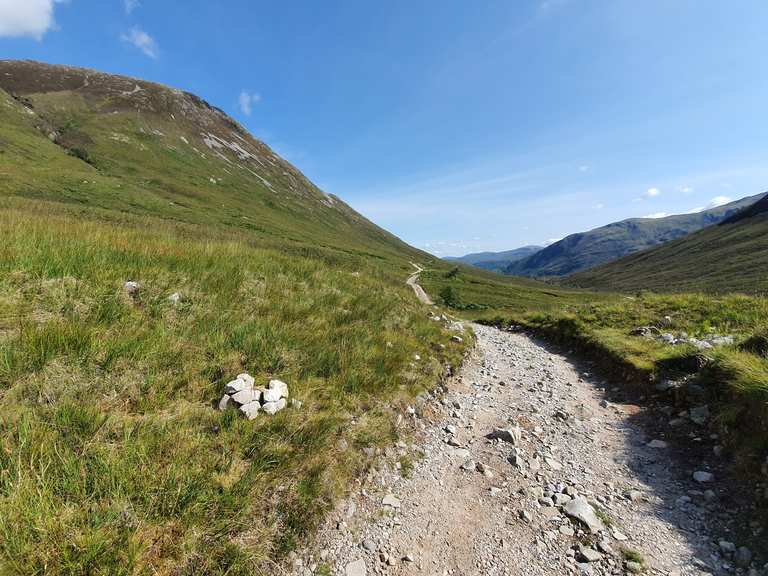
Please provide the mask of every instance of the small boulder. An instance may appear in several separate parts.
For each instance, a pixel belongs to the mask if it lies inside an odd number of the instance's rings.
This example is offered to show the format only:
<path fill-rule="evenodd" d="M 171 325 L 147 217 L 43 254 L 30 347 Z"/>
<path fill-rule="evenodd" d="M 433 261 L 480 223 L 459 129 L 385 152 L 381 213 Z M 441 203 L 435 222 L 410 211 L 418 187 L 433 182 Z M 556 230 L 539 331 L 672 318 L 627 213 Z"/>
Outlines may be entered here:
<path fill-rule="evenodd" d="M 251 389 L 253 385 L 250 385 L 246 382 L 238 378 L 227 383 L 224 389 L 225 394 L 233 395 L 243 390 Z"/>
<path fill-rule="evenodd" d="M 266 403 L 274 402 L 278 402 L 282 397 L 282 396 L 279 390 L 271 389 L 266 389 L 263 394 L 263 401 Z"/>
<path fill-rule="evenodd" d="M 259 401 L 259 395 L 255 390 L 246 388 L 239 391 L 232 395 L 232 399 L 239 405 L 243 405 Z"/>
<path fill-rule="evenodd" d="M 237 376 L 237 379 L 241 380 L 246 383 L 248 387 L 252 388 L 254 386 L 255 382 L 254 378 L 249 374 L 247 373 L 242 373 Z"/>
<path fill-rule="evenodd" d="M 265 402 L 262 406 L 262 410 L 266 413 L 270 415 L 274 415 L 278 412 L 285 407 L 285 403 L 281 406 L 279 399 L 278 401 L 273 401 Z M 264 391 L 266 396 L 266 392 L 270 391 Z"/>
<path fill-rule="evenodd" d="M 382 504 L 383 506 L 395 509 L 400 509 L 401 505 L 400 501 L 392 494 L 387 494 L 382 500 Z"/>
<path fill-rule="evenodd" d="M 171 304 L 176 305 L 180 303 L 182 298 L 180 293 L 178 292 L 173 292 L 168 298 L 168 300 Z"/>
<path fill-rule="evenodd" d="M 714 481 L 714 474 L 704 471 L 697 471 L 693 473 L 693 478 L 696 482 L 701 483 L 708 483 Z"/>
<path fill-rule="evenodd" d="M 522 437 L 522 429 L 517 425 L 511 428 L 506 429 L 496 428 L 490 434 L 486 435 L 488 439 L 496 439 L 516 445 L 520 444 Z"/>
<path fill-rule="evenodd" d="M 138 282 L 134 281 L 128 281 L 124 283 L 123 290 L 130 296 L 137 296 L 141 289 L 141 285 Z"/>
<path fill-rule="evenodd" d="M 232 406 L 232 398 L 230 395 L 224 394 L 220 400 L 218 404 L 218 410 L 223 411 Z"/>
<path fill-rule="evenodd" d="M 256 418 L 258 414 L 261 409 L 261 405 L 258 401 L 254 401 L 247 404 L 240 406 L 240 411 L 249 419 L 247 420 L 252 420 Z"/>
<path fill-rule="evenodd" d="M 345 568 L 345 576 L 366 576 L 367 573 L 365 561 L 360 559 L 347 564 Z"/>
<path fill-rule="evenodd" d="M 603 523 L 597 516 L 592 506 L 588 503 L 586 499 L 578 497 L 566 503 L 564 510 L 567 515 L 578 520 L 587 526 L 590 532 L 594 534 L 604 529 Z"/>
<path fill-rule="evenodd" d="M 269 381 L 268 389 L 274 391 L 278 392 L 281 398 L 285 398 L 289 397 L 289 392 L 288 385 L 282 381 L 275 379 Z"/>
<path fill-rule="evenodd" d="M 594 562 L 599 562 L 604 556 L 599 552 L 590 547 L 579 545 L 579 559 L 585 562 L 591 563 Z"/>

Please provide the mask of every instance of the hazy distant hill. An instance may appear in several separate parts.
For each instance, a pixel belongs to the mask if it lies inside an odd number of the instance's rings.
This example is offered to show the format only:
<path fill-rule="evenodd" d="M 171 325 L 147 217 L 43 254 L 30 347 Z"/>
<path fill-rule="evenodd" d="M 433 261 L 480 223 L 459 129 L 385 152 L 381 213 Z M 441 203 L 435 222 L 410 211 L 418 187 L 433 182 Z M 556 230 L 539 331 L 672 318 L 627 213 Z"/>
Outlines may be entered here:
<path fill-rule="evenodd" d="M 512 263 L 532 255 L 541 250 L 543 247 L 530 245 L 508 251 L 496 252 L 482 252 L 469 254 L 459 257 L 446 257 L 445 260 L 459 262 L 488 270 L 501 271 Z"/>
<path fill-rule="evenodd" d="M 662 245 L 574 275 L 563 281 L 569 285 L 599 289 L 631 291 L 645 289 L 660 291 L 689 291 L 763 293 L 768 292 L 768 196 L 715 225 Z"/>
<path fill-rule="evenodd" d="M 668 216 L 663 218 L 633 218 L 614 223 L 586 232 L 573 234 L 551 245 L 528 257 L 512 263 L 503 270 L 505 274 L 537 277 L 556 276 L 567 276 L 622 257 L 637 252 L 674 240 L 711 225 L 719 223 L 762 198 L 761 194 L 742 199 L 719 207 L 696 213 Z"/>

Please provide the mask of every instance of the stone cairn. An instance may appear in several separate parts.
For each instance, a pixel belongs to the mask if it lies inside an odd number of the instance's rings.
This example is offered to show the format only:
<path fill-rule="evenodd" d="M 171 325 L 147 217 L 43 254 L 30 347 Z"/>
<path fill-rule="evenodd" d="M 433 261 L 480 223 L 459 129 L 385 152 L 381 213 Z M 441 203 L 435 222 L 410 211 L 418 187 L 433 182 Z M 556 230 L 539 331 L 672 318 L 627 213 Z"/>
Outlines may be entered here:
<path fill-rule="evenodd" d="M 247 372 L 239 375 L 225 386 L 223 395 L 218 406 L 221 411 L 231 408 L 236 408 L 250 420 L 256 418 L 260 411 L 272 416 L 287 406 L 289 392 L 287 384 L 279 380 L 274 379 L 269 381 L 267 388 L 254 387 L 255 381 Z"/>

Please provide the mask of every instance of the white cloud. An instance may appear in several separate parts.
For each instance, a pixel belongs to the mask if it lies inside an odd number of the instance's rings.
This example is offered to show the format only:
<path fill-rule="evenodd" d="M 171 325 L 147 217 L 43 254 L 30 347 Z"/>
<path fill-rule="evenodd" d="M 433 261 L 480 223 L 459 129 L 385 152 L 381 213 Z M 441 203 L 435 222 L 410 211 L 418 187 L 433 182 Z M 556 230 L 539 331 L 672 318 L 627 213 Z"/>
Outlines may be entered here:
<path fill-rule="evenodd" d="M 582 165 L 578 167 L 579 172 L 585 173 L 589 171 L 590 170 L 590 166 L 588 165 Z"/>
<path fill-rule="evenodd" d="M 593 209 L 597 210 L 601 210 L 606 206 L 602 203 L 598 203 L 593 206 Z"/>
<path fill-rule="evenodd" d="M 669 216 L 670 214 L 666 212 L 656 212 L 658 213 L 654 213 L 644 216 L 644 218 L 654 219 L 663 218 Z"/>
<path fill-rule="evenodd" d="M 685 194 L 690 194 L 695 190 L 691 187 L 689 186 L 684 186 L 680 188 L 680 192 L 681 192 Z"/>
<path fill-rule="evenodd" d="M 148 34 L 137 27 L 134 27 L 126 34 L 121 35 L 121 39 L 125 42 L 131 44 L 143 52 L 147 56 L 154 59 L 159 56 L 159 49 L 155 40 Z"/>
<path fill-rule="evenodd" d="M 241 110 L 245 115 L 250 116 L 252 113 L 253 105 L 257 104 L 261 100 L 261 96 L 259 94 L 250 92 L 243 90 L 239 96 L 239 105 Z"/>
<path fill-rule="evenodd" d="M 124 0 L 124 6 L 126 14 L 130 14 L 141 5 L 140 0 Z"/>
<path fill-rule="evenodd" d="M 706 205 L 705 209 L 710 209 L 718 207 L 731 202 L 733 200 L 729 197 L 725 196 L 716 196 L 710 200 L 710 202 Z"/>
<path fill-rule="evenodd" d="M 45 33 L 55 26 L 54 15 L 54 5 L 66 0 L 0 0 L 0 37 L 31 37 L 40 41 Z"/>
<path fill-rule="evenodd" d="M 644 195 L 647 198 L 651 198 L 658 197 L 661 193 L 662 192 L 658 189 L 660 188 L 652 187 L 648 189 Z"/>

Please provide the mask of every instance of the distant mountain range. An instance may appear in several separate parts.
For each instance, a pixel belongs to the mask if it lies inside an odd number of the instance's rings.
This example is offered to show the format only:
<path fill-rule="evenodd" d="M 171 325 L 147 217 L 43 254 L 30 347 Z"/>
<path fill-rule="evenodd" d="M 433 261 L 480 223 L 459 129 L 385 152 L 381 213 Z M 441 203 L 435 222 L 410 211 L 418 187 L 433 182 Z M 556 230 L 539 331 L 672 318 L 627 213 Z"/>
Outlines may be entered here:
<path fill-rule="evenodd" d="M 656 247 L 579 273 L 563 280 L 565 284 L 578 287 L 607 290 L 630 291 L 645 289 L 662 292 L 683 291 L 768 293 L 768 195 L 757 202 L 723 220 L 718 224 Z"/>
<path fill-rule="evenodd" d="M 542 246 L 525 246 L 513 250 L 498 252 L 483 252 L 468 254 L 461 257 L 446 257 L 445 260 L 464 263 L 465 264 L 488 270 L 501 272 L 512 263 L 532 255 L 541 250 Z"/>
<path fill-rule="evenodd" d="M 558 277 L 567 276 L 682 237 L 706 227 L 719 223 L 761 199 L 765 195 L 759 194 L 704 211 L 661 218 L 633 218 L 614 223 L 581 233 L 573 234 L 503 268 L 504 274 L 536 277 Z"/>

